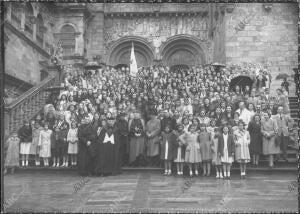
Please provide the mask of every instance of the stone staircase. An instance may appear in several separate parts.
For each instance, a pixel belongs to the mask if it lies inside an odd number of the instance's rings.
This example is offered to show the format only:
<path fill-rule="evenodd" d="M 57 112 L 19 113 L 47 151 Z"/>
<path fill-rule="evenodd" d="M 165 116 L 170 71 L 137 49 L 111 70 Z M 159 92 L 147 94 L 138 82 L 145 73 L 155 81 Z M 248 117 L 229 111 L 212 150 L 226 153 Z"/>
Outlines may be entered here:
<path fill-rule="evenodd" d="M 298 122 L 299 120 L 299 110 L 300 108 L 299 101 L 298 97 L 294 96 L 291 96 L 287 99 L 289 99 L 289 105 L 291 113 L 291 117 L 296 121 Z"/>
<path fill-rule="evenodd" d="M 49 76 L 37 85 L 33 87 L 24 93 L 12 102 L 4 106 L 4 141 L 14 132 L 15 132 L 23 125 L 23 121 L 25 118 L 30 119 L 34 118 L 43 108 L 45 106 L 47 97 L 48 97 L 48 93 L 45 89 L 52 86 L 59 86 L 59 71 L 57 66 L 52 66 L 48 68 Z"/>

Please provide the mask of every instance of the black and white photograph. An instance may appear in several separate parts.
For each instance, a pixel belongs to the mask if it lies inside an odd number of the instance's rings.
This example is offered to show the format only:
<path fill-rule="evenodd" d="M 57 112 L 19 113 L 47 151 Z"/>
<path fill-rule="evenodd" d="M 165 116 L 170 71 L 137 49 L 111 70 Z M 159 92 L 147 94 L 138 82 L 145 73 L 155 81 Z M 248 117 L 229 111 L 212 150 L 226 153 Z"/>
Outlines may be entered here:
<path fill-rule="evenodd" d="M 262 1 L 172 0 L 56 1 L 9 1 L 1 2 L 1 91 L 1 213 L 298 213 L 299 105 L 298 93 L 299 89 L 299 1 Z"/>

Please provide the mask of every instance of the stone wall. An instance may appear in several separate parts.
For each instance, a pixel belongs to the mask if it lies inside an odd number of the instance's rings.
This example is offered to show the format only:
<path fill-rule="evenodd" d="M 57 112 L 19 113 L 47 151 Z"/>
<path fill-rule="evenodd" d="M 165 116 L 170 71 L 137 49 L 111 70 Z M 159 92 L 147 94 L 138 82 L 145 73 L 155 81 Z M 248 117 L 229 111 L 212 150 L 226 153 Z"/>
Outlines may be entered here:
<path fill-rule="evenodd" d="M 226 22 L 226 37 L 225 41 L 226 51 L 226 62 L 229 63 L 252 62 L 259 63 L 270 63 L 272 72 L 271 94 L 277 89 L 283 80 L 276 80 L 276 76 L 281 73 L 293 74 L 293 68 L 297 67 L 298 63 L 298 30 L 297 26 L 298 14 L 298 4 L 277 3 L 273 3 L 272 7 L 269 11 L 265 10 L 264 5 L 257 3 L 240 3 L 235 5 L 235 7 L 232 13 L 227 12 L 225 16 Z M 292 85 L 291 90 L 293 94 L 295 90 L 295 85 Z"/>
<path fill-rule="evenodd" d="M 9 38 L 7 45 L 6 43 L 5 56 L 5 73 L 6 73 L 17 78 L 34 85 L 40 82 L 40 72 L 41 68 L 39 62 L 48 59 L 41 54 L 33 47 L 29 43 L 25 41 L 10 30 L 6 27 L 5 32 Z"/>
<path fill-rule="evenodd" d="M 36 24 L 33 25 L 33 36 L 29 36 L 24 30 L 24 26 L 25 20 L 24 10 L 20 13 L 22 13 L 21 18 L 22 16 L 21 26 L 16 25 L 16 23 L 12 21 L 11 15 L 12 7 L 11 3 L 7 2 L 5 6 L 7 9 L 5 15 L 7 21 L 5 24 L 4 32 L 8 38 L 5 42 L 5 73 L 12 76 L 29 83 L 35 85 L 41 81 L 41 76 L 40 71 L 44 68 L 40 65 L 40 61 L 49 60 L 51 46 L 54 41 L 53 31 L 54 17 L 53 12 L 48 8 L 50 8 L 47 4 L 35 3 L 31 4 L 33 8 L 33 13 L 35 17 L 39 14 L 41 14 L 43 19 L 46 30 L 44 33 L 44 39 L 43 44 L 38 44 L 35 34 L 36 30 Z M 20 8 L 24 7 L 20 2 Z"/>

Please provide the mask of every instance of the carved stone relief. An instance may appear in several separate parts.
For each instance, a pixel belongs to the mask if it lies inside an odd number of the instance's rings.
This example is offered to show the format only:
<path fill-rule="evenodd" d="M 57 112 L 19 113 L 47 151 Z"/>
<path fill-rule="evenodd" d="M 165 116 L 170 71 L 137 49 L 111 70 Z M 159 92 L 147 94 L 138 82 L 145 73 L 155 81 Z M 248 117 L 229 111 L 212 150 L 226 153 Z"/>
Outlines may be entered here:
<path fill-rule="evenodd" d="M 127 36 L 140 36 L 146 38 L 151 42 L 155 40 L 165 41 L 168 37 L 179 34 L 186 34 L 194 36 L 198 38 L 199 40 L 204 41 L 208 39 L 208 16 L 204 17 L 200 15 L 186 16 L 163 16 L 153 17 L 149 16 L 139 17 L 106 17 L 105 22 L 105 42 L 107 46 L 112 42 L 122 37 Z"/>

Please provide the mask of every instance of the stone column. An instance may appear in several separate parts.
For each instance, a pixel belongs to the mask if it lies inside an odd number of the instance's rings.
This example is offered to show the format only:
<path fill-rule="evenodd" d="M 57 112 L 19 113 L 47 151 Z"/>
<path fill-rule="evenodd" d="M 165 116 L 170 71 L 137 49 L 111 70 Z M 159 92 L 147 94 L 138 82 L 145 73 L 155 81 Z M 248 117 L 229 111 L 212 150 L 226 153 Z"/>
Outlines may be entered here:
<path fill-rule="evenodd" d="M 91 59 L 94 57 L 92 56 L 100 55 L 103 57 L 104 53 L 105 55 L 104 44 L 104 4 L 102 3 L 93 3 L 91 8 L 91 4 L 88 10 L 92 13 L 87 18 L 85 25 L 88 26 L 86 30 L 86 37 L 88 40 L 88 44 L 86 45 L 87 53 L 87 58 Z"/>

